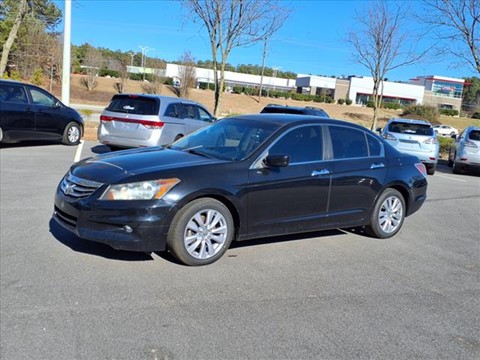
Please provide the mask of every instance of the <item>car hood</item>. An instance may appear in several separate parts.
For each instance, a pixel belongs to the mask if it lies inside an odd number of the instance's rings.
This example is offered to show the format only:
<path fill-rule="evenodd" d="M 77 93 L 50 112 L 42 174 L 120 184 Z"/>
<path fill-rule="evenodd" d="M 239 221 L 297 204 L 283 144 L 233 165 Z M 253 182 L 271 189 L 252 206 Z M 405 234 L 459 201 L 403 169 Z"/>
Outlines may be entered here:
<path fill-rule="evenodd" d="M 102 183 L 114 183 L 131 176 L 152 173 L 164 170 L 171 170 L 205 164 L 211 164 L 223 162 L 226 160 L 211 159 L 181 151 L 172 150 L 164 148 L 154 147 L 148 148 L 130 150 L 111 153 L 85 159 L 73 165 L 70 171 L 75 176 L 84 179 Z"/>

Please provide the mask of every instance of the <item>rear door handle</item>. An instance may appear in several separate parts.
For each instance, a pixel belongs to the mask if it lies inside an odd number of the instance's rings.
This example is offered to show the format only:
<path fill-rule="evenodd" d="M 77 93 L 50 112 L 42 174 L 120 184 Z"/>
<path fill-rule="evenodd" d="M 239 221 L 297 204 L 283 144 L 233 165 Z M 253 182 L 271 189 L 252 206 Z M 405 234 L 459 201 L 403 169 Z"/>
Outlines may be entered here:
<path fill-rule="evenodd" d="M 328 169 L 323 169 L 321 170 L 313 170 L 311 176 L 315 176 L 328 175 L 331 173 Z"/>
<path fill-rule="evenodd" d="M 374 163 L 371 165 L 371 169 L 383 168 L 386 166 L 382 163 Z"/>

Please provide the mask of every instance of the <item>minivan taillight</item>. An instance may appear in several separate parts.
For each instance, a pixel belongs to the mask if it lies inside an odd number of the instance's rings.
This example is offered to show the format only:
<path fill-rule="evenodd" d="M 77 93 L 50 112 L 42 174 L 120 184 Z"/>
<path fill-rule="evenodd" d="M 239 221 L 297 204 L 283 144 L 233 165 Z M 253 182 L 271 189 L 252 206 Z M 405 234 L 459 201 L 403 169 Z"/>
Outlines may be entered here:
<path fill-rule="evenodd" d="M 396 137 L 395 137 L 389 133 L 386 133 L 382 135 L 383 138 L 387 140 L 391 140 L 395 141 L 397 140 Z"/>
<path fill-rule="evenodd" d="M 128 118 L 122 118 L 109 116 L 101 115 L 100 117 L 100 121 L 105 122 L 115 121 L 129 123 L 133 123 L 142 125 L 149 129 L 158 129 L 163 127 L 164 126 L 164 122 L 158 121 L 152 121 L 136 119 Z"/>

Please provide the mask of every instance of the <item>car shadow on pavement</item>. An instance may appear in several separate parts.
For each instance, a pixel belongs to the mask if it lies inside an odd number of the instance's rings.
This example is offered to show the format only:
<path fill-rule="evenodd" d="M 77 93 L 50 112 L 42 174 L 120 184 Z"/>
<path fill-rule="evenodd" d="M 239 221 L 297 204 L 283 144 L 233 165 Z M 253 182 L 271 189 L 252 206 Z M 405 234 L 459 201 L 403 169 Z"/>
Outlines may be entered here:
<path fill-rule="evenodd" d="M 105 145 L 97 145 L 92 148 L 91 149 L 92 152 L 96 154 L 102 154 L 112 152 L 111 148 L 109 146 Z"/>
<path fill-rule="evenodd" d="M 7 148 L 31 147 L 44 146 L 49 146 L 62 145 L 61 141 L 49 140 L 37 140 L 33 141 L 25 141 L 13 143 L 0 143 L 0 149 Z"/>
<path fill-rule="evenodd" d="M 454 175 L 451 167 L 448 167 L 448 161 L 446 160 L 439 160 L 438 164 L 437 165 L 436 171 L 443 174 L 456 176 L 458 175 Z M 471 169 L 468 171 L 462 171 L 461 174 L 457 174 L 461 176 L 463 175 L 478 176 L 476 177 L 480 176 L 480 171 L 475 169 Z"/>
<path fill-rule="evenodd" d="M 106 258 L 114 260 L 131 261 L 145 261 L 154 260 L 150 253 L 139 252 L 135 252 L 116 250 L 107 245 L 86 240 L 78 238 L 76 235 L 68 231 L 55 222 L 52 218 L 49 223 L 50 233 L 54 236 L 56 240 L 70 248 L 74 251 Z"/>
<path fill-rule="evenodd" d="M 333 236 L 344 235 L 346 232 L 338 229 L 332 229 L 334 230 L 329 230 L 313 232 L 295 234 L 278 236 L 271 237 L 267 237 L 255 239 L 242 241 L 235 241 L 231 243 L 230 249 L 261 245 L 276 243 L 284 242 L 288 242 L 307 239 L 312 238 L 319 238 Z"/>

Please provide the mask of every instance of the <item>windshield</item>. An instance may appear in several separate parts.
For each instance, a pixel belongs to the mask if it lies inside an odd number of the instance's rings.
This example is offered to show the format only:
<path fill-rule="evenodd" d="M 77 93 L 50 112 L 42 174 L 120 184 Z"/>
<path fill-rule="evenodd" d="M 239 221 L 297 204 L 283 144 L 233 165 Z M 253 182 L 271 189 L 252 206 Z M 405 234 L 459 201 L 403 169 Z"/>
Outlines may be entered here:
<path fill-rule="evenodd" d="M 388 130 L 389 132 L 407 134 L 411 135 L 414 134 L 416 135 L 431 136 L 433 135 L 433 129 L 430 125 L 426 124 L 407 123 L 399 122 L 393 122 L 389 125 Z"/>
<path fill-rule="evenodd" d="M 238 161 L 246 158 L 260 147 L 273 132 L 278 129 L 278 125 L 270 123 L 238 118 L 226 118 L 201 129 L 179 140 L 169 147 L 174 150 L 187 151 L 200 155 L 213 158 Z"/>

